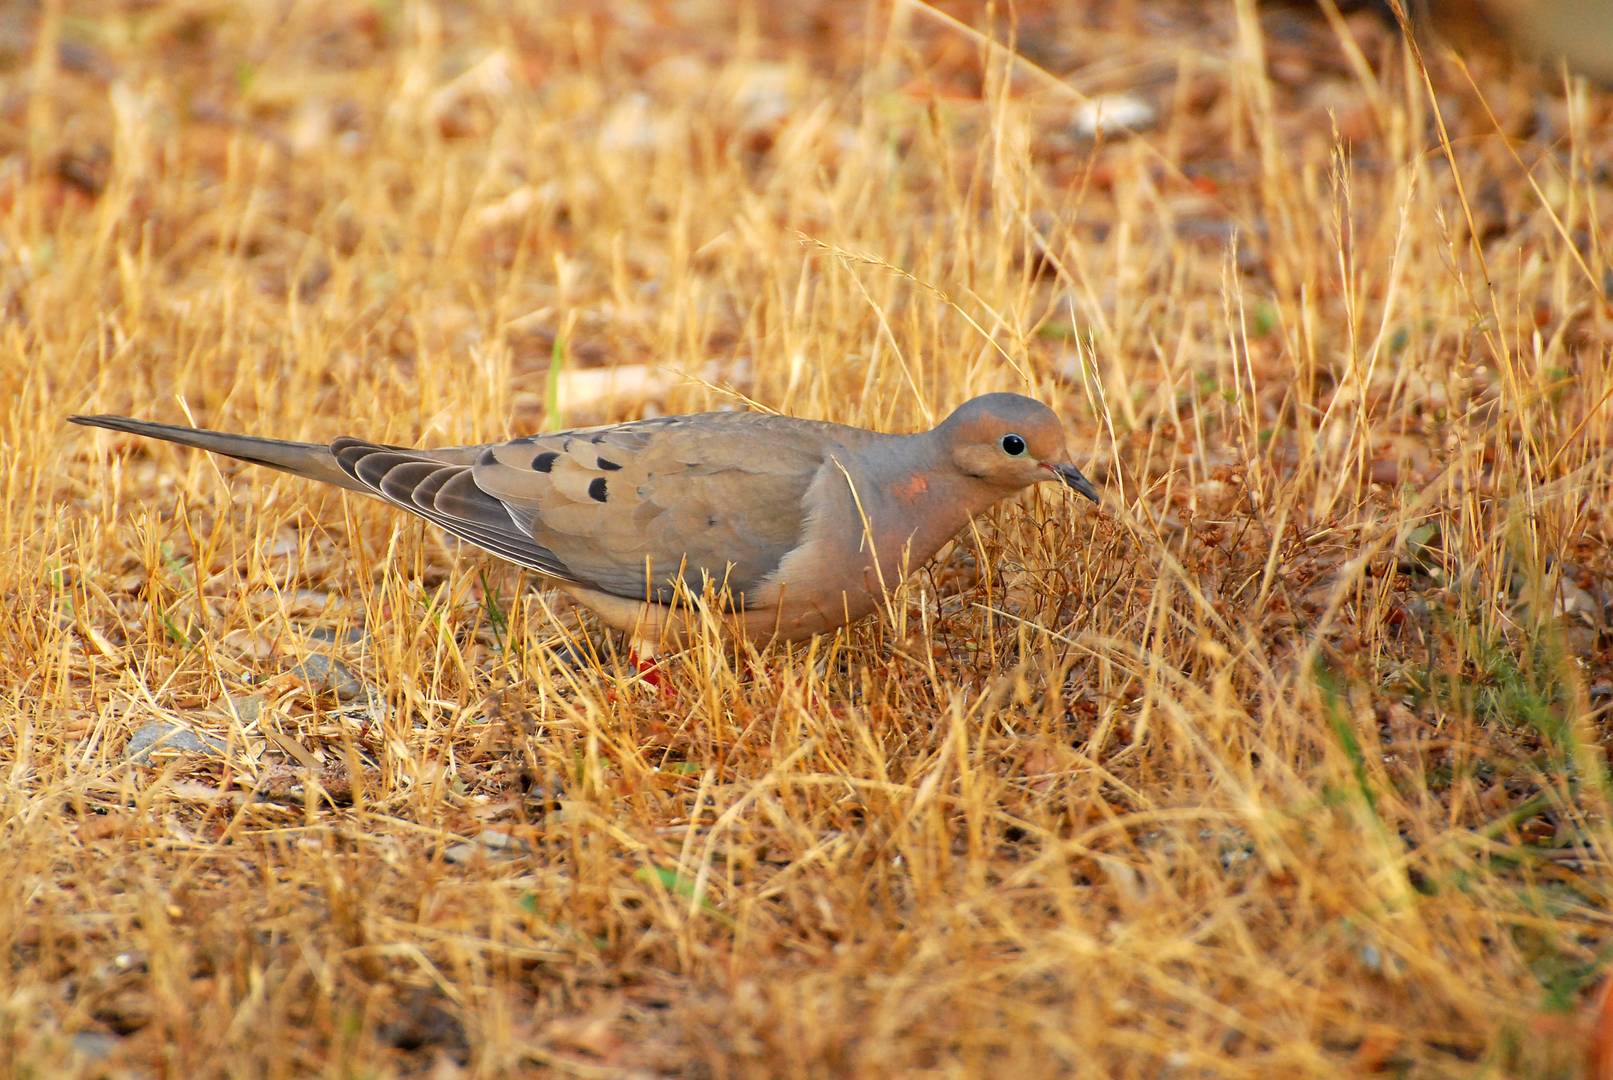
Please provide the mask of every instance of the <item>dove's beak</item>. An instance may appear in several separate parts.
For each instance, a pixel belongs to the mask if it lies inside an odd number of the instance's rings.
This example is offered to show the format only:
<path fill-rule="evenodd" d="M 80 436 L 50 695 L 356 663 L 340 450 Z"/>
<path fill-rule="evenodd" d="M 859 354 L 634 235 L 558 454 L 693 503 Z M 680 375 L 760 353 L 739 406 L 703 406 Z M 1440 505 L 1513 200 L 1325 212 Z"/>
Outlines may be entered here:
<path fill-rule="evenodd" d="M 1044 465 L 1060 482 L 1096 503 L 1100 501 L 1097 489 L 1073 464 L 1061 463 L 1045 463 Z"/>

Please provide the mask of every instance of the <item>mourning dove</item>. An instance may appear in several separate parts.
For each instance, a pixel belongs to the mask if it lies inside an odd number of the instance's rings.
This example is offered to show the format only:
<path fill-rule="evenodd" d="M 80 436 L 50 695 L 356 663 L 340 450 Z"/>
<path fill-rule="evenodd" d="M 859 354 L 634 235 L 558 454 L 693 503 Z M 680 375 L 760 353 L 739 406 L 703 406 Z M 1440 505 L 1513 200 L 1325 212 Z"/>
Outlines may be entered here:
<path fill-rule="evenodd" d="M 871 613 L 906 571 L 927 561 L 974 516 L 1027 486 L 1054 479 L 1097 502 L 1097 491 L 1068 458 L 1062 426 L 1050 408 L 1025 396 L 996 392 L 967 401 L 931 431 L 901 436 L 757 412 L 721 412 L 665 417 L 526 437 L 488 445 L 417 451 L 342 436 L 326 446 L 214 432 L 111 416 L 73 416 L 71 422 L 170 441 L 274 468 L 381 498 L 538 575 L 631 636 L 640 654 L 653 655 L 657 645 L 680 640 L 687 596 L 714 598 L 723 631 L 757 640 L 803 638 L 840 627 Z"/>

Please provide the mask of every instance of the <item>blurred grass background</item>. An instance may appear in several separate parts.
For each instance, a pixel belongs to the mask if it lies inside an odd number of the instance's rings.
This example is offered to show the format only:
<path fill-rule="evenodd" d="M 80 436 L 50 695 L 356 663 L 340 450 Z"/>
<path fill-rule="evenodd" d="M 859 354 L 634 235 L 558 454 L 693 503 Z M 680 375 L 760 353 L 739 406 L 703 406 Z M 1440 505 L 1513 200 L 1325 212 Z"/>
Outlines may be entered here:
<path fill-rule="evenodd" d="M 1613 95 L 1577 77 L 1480 49 L 1458 57 L 1365 8 L 1179 2 L 996 5 L 216 3 L 14 4 L 0 20 L 0 876 L 0 1055 L 17 1075 L 724 1075 L 1405 1073 L 1570 1076 L 1611 1062 L 1597 991 L 1608 961 L 1609 427 Z M 899 593 L 895 616 L 810 645 L 736 657 L 707 641 L 667 664 L 670 700 L 625 679 L 589 621 L 527 589 L 517 574 L 387 510 L 284 477 L 63 425 L 66 413 L 107 411 L 294 438 L 453 444 L 649 414 L 743 404 L 900 431 L 991 388 L 1036 393 L 1067 417 L 1078 461 L 1107 492 L 1103 512 L 1042 492 L 995 512 Z"/>

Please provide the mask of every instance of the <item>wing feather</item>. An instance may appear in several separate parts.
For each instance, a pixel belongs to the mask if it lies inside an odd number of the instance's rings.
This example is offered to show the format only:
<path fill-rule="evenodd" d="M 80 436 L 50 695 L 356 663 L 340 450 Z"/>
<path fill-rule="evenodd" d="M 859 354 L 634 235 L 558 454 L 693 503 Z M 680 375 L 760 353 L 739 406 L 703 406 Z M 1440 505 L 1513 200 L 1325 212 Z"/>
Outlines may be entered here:
<path fill-rule="evenodd" d="M 632 599 L 670 600 L 676 578 L 698 592 L 705 579 L 726 587 L 736 600 L 763 584 L 803 536 L 806 492 L 833 453 L 882 437 L 846 427 L 754 413 L 735 412 L 664 418 L 528 437 L 490 446 L 411 451 L 343 438 L 330 445 L 341 470 L 388 502 L 418 514 L 477 546 L 545 575 Z"/>
<path fill-rule="evenodd" d="M 421 453 L 379 447 L 346 437 L 332 443 L 331 450 L 342 470 L 386 501 L 424 517 L 454 535 L 514 563 L 561 580 L 576 580 L 563 563 L 521 531 L 496 499 L 476 491 L 470 465 L 441 463 Z"/>

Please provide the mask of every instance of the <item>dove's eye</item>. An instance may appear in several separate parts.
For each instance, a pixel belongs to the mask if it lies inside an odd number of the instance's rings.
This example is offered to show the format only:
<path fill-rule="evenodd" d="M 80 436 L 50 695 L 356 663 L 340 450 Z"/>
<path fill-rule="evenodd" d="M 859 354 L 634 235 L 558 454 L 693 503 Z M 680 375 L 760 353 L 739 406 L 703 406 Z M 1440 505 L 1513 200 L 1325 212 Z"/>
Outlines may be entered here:
<path fill-rule="evenodd" d="M 1011 433 L 1003 436 L 1000 442 L 1003 451 L 1011 456 L 1022 456 L 1026 451 L 1027 445 L 1023 437 L 1017 434 Z"/>

